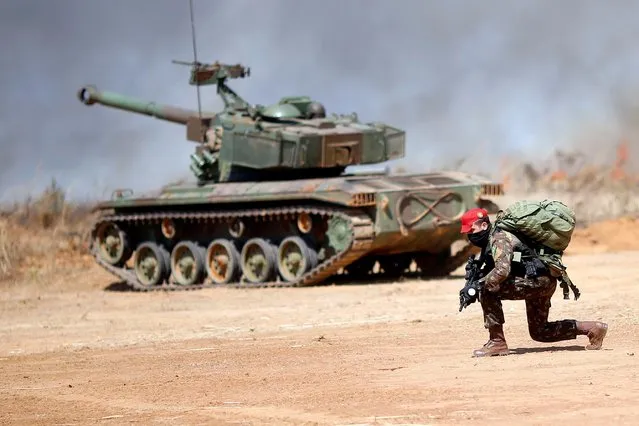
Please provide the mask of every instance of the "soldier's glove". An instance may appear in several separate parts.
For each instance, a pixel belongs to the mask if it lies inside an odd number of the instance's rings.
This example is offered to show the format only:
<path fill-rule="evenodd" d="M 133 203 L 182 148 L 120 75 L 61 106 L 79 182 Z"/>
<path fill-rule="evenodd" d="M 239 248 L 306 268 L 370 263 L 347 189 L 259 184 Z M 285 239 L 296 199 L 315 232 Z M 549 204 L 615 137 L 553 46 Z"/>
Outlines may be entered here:
<path fill-rule="evenodd" d="M 472 271 L 472 267 L 469 265 L 467 265 L 466 268 L 464 280 L 469 280 L 471 277 Z"/>
<path fill-rule="evenodd" d="M 480 288 L 480 284 L 476 282 L 467 282 L 465 286 L 460 290 L 460 303 L 459 312 L 460 312 L 471 304 L 477 301 L 478 299 Z"/>
<path fill-rule="evenodd" d="M 477 268 L 477 266 L 474 262 L 474 261 L 471 260 L 466 263 L 465 270 L 465 280 L 467 281 L 472 278 L 472 275 Z"/>

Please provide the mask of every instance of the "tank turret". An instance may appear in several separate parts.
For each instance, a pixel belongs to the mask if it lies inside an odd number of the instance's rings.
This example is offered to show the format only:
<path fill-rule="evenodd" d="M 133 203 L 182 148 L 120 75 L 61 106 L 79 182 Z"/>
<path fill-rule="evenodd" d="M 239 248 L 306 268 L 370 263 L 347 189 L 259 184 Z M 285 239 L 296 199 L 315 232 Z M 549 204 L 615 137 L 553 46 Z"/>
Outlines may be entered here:
<path fill-rule="evenodd" d="M 79 98 L 85 105 L 100 104 L 127 111 L 150 116 L 186 126 L 186 139 L 200 144 L 191 156 L 191 170 L 201 184 L 216 182 L 293 179 L 339 176 L 349 166 L 380 163 L 404 157 L 405 134 L 403 130 L 384 123 L 361 123 L 356 114 L 327 117 L 324 105 L 308 96 L 288 96 L 269 106 L 251 105 L 226 84 L 226 79 L 249 77 L 250 69 L 239 64 L 229 65 L 216 62 L 209 64 L 173 61 L 191 66 L 189 84 L 199 86 L 217 85 L 217 93 L 224 102 L 224 110 L 217 112 L 205 112 L 158 104 L 111 92 L 101 92 L 93 85 L 82 87 L 78 93 Z"/>

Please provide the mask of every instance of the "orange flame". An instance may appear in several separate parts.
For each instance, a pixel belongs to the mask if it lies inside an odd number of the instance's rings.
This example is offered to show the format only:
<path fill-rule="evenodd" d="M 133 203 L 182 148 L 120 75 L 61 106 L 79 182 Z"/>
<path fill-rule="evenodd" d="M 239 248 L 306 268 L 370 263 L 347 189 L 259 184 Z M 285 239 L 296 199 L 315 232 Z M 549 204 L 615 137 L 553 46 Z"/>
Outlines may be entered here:
<path fill-rule="evenodd" d="M 564 181 L 568 178 L 568 176 L 566 172 L 562 170 L 557 170 L 551 174 L 550 179 L 551 182 Z"/>
<path fill-rule="evenodd" d="M 625 170 L 625 166 L 628 160 L 629 156 L 629 152 L 628 141 L 624 140 L 618 145 L 617 150 L 617 155 L 614 167 L 611 172 L 611 178 L 616 181 L 625 180 L 627 176 Z"/>

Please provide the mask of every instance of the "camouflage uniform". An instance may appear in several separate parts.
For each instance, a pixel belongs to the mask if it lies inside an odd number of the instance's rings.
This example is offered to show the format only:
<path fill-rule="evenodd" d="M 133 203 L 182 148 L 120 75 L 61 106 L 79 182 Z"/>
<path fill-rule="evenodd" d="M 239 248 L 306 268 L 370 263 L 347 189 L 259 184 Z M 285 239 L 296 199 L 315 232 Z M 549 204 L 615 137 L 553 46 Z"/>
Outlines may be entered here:
<path fill-rule="evenodd" d="M 535 278 L 525 278 L 525 271 L 522 263 L 517 261 L 516 253 L 521 253 L 525 248 L 519 239 L 511 233 L 500 229 L 491 233 L 487 247 L 487 266 L 489 271 L 484 280 L 484 288 L 480 293 L 480 301 L 484 316 L 484 324 L 486 328 L 501 326 L 505 321 L 501 300 L 525 300 L 529 332 L 532 339 L 541 342 L 554 342 L 575 339 L 578 334 L 576 320 L 565 320 L 548 322 L 549 310 L 551 306 L 551 299 L 557 287 L 557 280 L 546 272 Z"/>

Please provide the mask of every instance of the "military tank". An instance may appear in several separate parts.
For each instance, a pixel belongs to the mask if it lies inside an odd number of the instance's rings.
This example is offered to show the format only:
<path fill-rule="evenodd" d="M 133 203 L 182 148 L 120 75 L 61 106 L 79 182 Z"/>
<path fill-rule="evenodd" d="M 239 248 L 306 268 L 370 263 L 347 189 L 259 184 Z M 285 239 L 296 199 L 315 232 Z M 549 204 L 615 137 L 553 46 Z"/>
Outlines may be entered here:
<path fill-rule="evenodd" d="M 187 140 L 197 144 L 190 158 L 194 182 L 168 185 L 152 196 L 135 196 L 131 190 L 119 190 L 95 207 L 96 218 L 91 231 L 90 250 L 97 263 L 137 291 L 182 290 L 212 287 L 300 287 L 326 283 L 339 276 L 352 280 L 370 279 L 372 273 L 394 280 L 408 274 L 423 276 L 445 276 L 464 263 L 474 249 L 468 244 L 453 255 L 450 247 L 460 236 L 460 215 L 467 209 L 478 206 L 494 210 L 496 204 L 490 199 L 503 193 L 502 185 L 471 174 L 452 172 L 393 175 L 388 171 L 346 172 L 349 166 L 379 164 L 405 156 L 405 131 L 383 122 L 362 123 L 355 113 L 327 116 L 323 104 L 307 96 L 288 96 L 271 105 L 251 105 L 228 86 L 227 79 L 250 77 L 250 69 L 240 64 L 176 62 L 191 66 L 189 84 L 197 87 L 214 85 L 225 106 L 218 112 L 205 112 L 161 105 L 111 92 L 104 92 L 91 85 L 80 88 L 78 97 L 85 105 L 99 104 L 160 119 L 185 126 Z"/>

